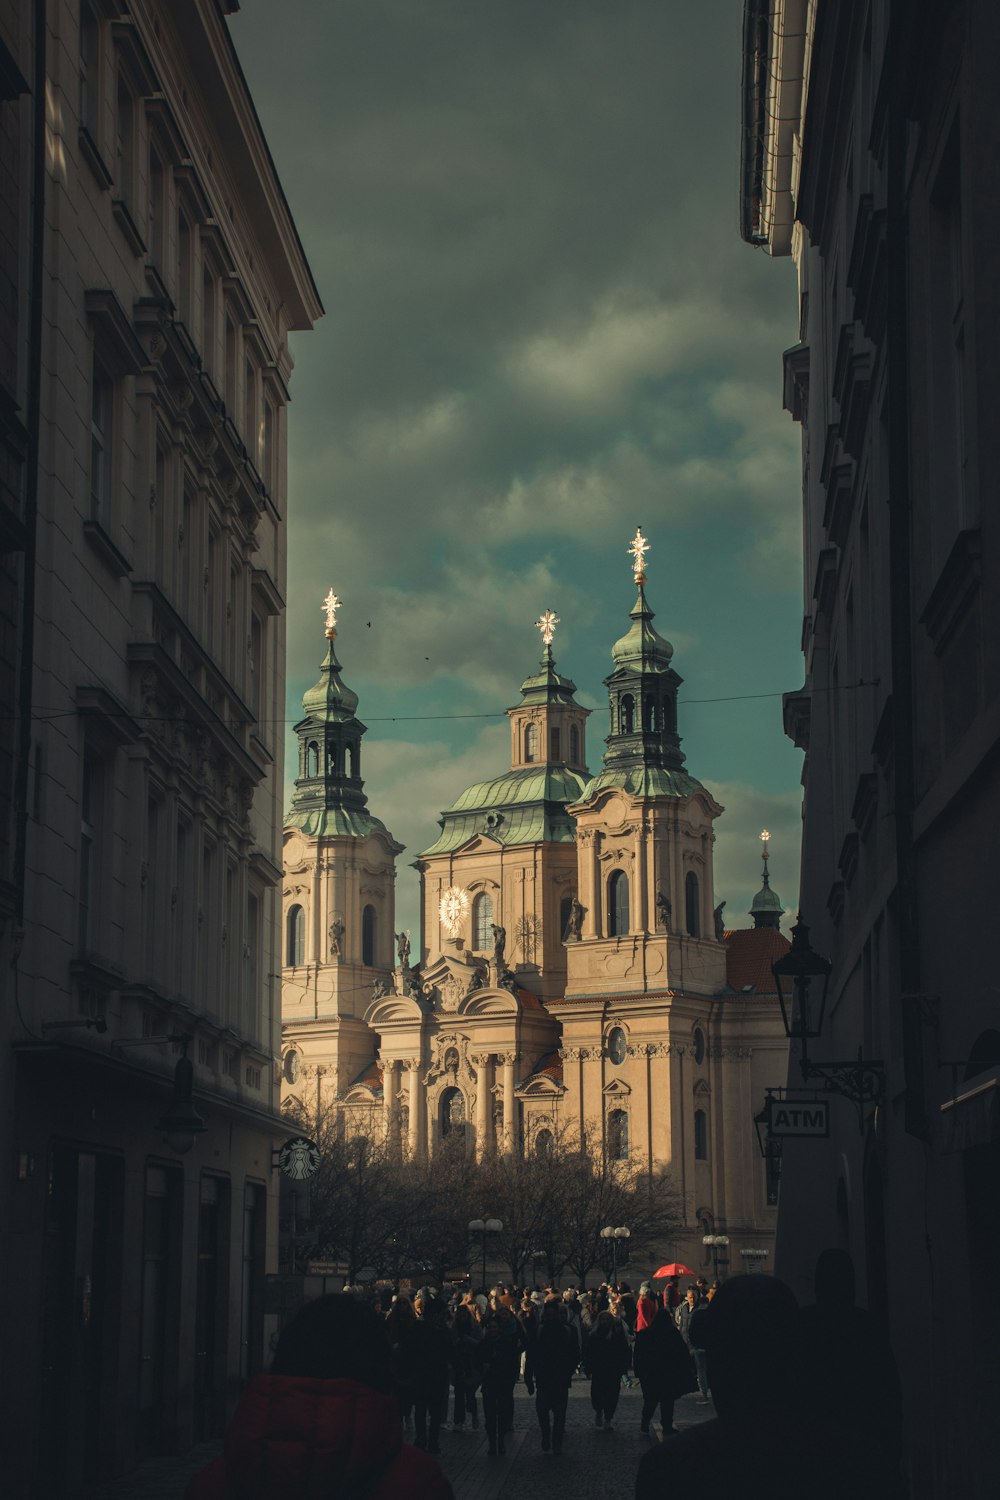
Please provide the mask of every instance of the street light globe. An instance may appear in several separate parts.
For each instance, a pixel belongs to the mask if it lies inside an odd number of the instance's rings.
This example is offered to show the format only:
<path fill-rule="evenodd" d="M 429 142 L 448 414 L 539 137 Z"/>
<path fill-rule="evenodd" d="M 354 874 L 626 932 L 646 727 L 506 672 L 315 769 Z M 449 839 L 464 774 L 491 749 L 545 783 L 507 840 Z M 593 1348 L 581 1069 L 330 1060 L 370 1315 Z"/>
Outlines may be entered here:
<path fill-rule="evenodd" d="M 626 1238 L 630 1237 L 630 1229 L 623 1226 L 614 1228 L 614 1236 L 617 1238 Z"/>
<path fill-rule="evenodd" d="M 490 1218 L 485 1221 L 485 1227 L 486 1231 L 495 1233 L 499 1232 L 503 1229 L 503 1225 L 502 1221 L 496 1218 Z"/>
<path fill-rule="evenodd" d="M 468 1226 L 469 1231 L 475 1233 L 482 1232 L 485 1227 L 484 1221 L 480 1218 L 476 1218 L 469 1221 Z"/>
<path fill-rule="evenodd" d="M 611 1239 L 614 1235 L 615 1232 L 613 1226 L 605 1226 L 600 1231 L 600 1236 L 604 1239 Z"/>

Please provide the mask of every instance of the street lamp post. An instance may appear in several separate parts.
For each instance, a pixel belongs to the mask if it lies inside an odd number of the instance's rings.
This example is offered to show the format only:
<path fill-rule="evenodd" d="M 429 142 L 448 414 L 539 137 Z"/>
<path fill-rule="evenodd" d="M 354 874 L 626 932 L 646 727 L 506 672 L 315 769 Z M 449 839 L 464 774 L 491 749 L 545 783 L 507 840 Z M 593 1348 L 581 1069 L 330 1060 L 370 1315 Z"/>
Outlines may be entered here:
<path fill-rule="evenodd" d="M 616 1284 L 617 1274 L 618 1243 L 629 1239 L 631 1231 L 628 1227 L 622 1226 L 616 1227 L 609 1225 L 602 1228 L 600 1232 L 601 1238 L 610 1244 L 612 1259 L 612 1285 Z"/>
<path fill-rule="evenodd" d="M 703 1245 L 710 1249 L 713 1262 L 713 1280 L 718 1281 L 718 1269 L 721 1252 L 729 1246 L 730 1242 L 729 1236 L 724 1234 L 705 1234 L 703 1238 Z M 723 1262 L 728 1264 L 728 1256 L 722 1256 Z"/>
<path fill-rule="evenodd" d="M 741 1248 L 740 1254 L 744 1261 L 747 1273 L 755 1269 L 760 1270 L 763 1262 L 770 1252 L 765 1248 Z"/>
<path fill-rule="evenodd" d="M 501 1220 L 494 1218 L 481 1219 L 477 1218 L 469 1221 L 468 1228 L 471 1235 L 481 1235 L 482 1253 L 482 1287 L 484 1294 L 486 1290 L 486 1275 L 487 1235 L 500 1233 L 504 1227 Z"/>

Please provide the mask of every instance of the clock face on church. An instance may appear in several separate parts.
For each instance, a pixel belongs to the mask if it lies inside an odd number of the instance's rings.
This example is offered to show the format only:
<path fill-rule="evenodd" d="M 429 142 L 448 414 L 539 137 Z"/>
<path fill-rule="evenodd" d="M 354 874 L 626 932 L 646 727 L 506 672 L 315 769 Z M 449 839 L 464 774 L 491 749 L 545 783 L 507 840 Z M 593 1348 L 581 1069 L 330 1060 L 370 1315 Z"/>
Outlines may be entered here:
<path fill-rule="evenodd" d="M 457 937 L 463 927 L 470 905 L 468 893 L 461 887 L 451 886 L 443 892 L 440 902 L 440 918 L 442 925 L 452 938 Z"/>

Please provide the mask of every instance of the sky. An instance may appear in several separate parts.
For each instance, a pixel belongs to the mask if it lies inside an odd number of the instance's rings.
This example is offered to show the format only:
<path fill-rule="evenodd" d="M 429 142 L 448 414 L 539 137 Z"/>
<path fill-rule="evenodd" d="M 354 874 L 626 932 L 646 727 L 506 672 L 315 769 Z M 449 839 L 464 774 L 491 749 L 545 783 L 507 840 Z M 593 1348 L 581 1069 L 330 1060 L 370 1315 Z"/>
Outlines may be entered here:
<path fill-rule="evenodd" d="M 802 685 L 801 462 L 798 430 L 781 407 L 781 352 L 797 338 L 794 268 L 742 243 L 738 231 L 742 0 L 284 0 L 245 0 L 229 25 L 327 313 L 312 332 L 295 335 L 289 423 L 288 772 L 295 773 L 294 723 L 325 651 L 322 599 L 331 585 L 342 599 L 336 648 L 367 730 L 361 763 L 371 810 L 407 848 L 398 861 L 397 924 L 418 930 L 418 881 L 409 863 L 435 840 L 439 814 L 470 784 L 509 767 L 508 709 L 541 656 L 534 620 L 548 607 L 561 617 L 553 653 L 589 708 L 588 764 L 600 769 L 611 645 L 625 631 L 635 595 L 627 546 L 638 525 L 649 540 L 647 597 L 682 678 L 678 716 L 688 768 L 727 809 L 716 825 L 715 892 L 729 926 L 741 926 L 760 879 L 759 829 L 770 829 L 772 884 L 793 912 L 798 890 L 801 755 L 782 734 L 781 693 Z"/>

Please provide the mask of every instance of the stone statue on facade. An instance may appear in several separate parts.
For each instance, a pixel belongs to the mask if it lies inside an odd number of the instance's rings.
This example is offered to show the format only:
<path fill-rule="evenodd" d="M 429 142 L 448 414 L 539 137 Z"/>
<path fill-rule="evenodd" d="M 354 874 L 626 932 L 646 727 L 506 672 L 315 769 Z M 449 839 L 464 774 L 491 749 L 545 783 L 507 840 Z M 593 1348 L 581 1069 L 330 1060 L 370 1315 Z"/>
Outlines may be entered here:
<path fill-rule="evenodd" d="M 671 902 L 662 889 L 658 884 L 655 903 L 656 907 L 656 924 L 658 929 L 665 931 L 669 929 L 672 912 Z"/>
<path fill-rule="evenodd" d="M 714 923 L 716 940 L 720 942 L 724 941 L 724 928 L 723 911 L 726 904 L 725 899 L 714 908 Z"/>
<path fill-rule="evenodd" d="M 383 998 L 388 992 L 386 981 L 379 977 L 373 984 L 371 994 L 371 998 L 373 1002 Z"/>
<path fill-rule="evenodd" d="M 331 958 L 337 958 L 342 957 L 342 944 L 345 928 L 344 923 L 337 915 L 329 926 L 329 953 Z"/>
<path fill-rule="evenodd" d="M 411 947 L 409 930 L 395 934 L 397 945 L 399 967 L 406 972 L 409 968 Z"/>
<path fill-rule="evenodd" d="M 582 925 L 586 910 L 575 894 L 571 900 L 568 918 L 563 938 L 563 942 L 574 941 L 579 941 L 582 933 Z"/>

